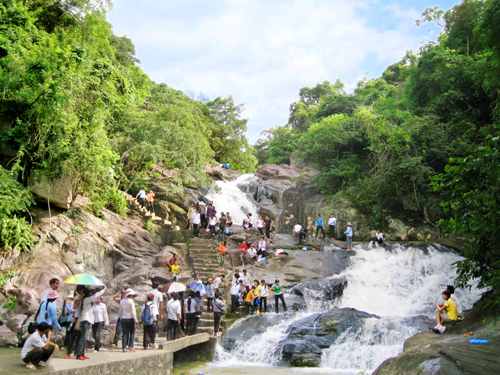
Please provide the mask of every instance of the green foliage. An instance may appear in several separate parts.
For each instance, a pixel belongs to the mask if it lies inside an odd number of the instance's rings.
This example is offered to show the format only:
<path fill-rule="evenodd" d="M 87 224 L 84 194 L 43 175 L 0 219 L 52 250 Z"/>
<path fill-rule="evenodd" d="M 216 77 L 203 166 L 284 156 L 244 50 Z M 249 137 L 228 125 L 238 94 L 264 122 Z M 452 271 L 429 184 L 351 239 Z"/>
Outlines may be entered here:
<path fill-rule="evenodd" d="M 92 201 L 93 209 L 94 213 L 99 216 L 102 209 L 105 208 L 125 217 L 128 212 L 128 203 L 125 197 L 115 188 L 109 188 L 100 190 L 92 197 Z"/>
<path fill-rule="evenodd" d="M 29 208 L 33 203 L 33 199 L 31 193 L 28 191 L 19 183 L 14 179 L 11 172 L 0 166 L 0 218 L 11 216 L 16 213 L 27 213 Z"/>
<path fill-rule="evenodd" d="M 146 228 L 150 233 L 153 229 L 153 224 L 152 220 L 147 220 L 146 224 Z"/>
<path fill-rule="evenodd" d="M 16 276 L 16 272 L 14 270 L 10 270 L 9 272 L 3 273 L 0 274 L 0 288 L 2 288 L 5 283 L 12 278 Z"/>
<path fill-rule="evenodd" d="M 80 226 L 74 226 L 72 230 L 72 234 L 74 235 L 83 234 L 85 233 L 85 230 Z"/>
<path fill-rule="evenodd" d="M 4 217 L 0 219 L 0 245 L 9 250 L 19 250 L 17 251 L 28 253 L 32 247 L 34 242 L 34 238 L 30 224 L 23 218 L 18 218 L 15 214 L 12 218 Z"/>
<path fill-rule="evenodd" d="M 3 307 L 9 311 L 10 312 L 11 312 L 15 311 L 17 304 L 17 297 L 14 297 L 10 299 L 4 305 L 3 303 Z"/>

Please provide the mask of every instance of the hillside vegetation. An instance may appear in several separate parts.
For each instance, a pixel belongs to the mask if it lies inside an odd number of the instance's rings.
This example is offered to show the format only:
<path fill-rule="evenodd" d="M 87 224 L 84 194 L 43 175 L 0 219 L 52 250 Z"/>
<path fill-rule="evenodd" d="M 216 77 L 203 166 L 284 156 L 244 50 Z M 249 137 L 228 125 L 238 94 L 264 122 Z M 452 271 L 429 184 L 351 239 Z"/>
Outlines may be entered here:
<path fill-rule="evenodd" d="M 288 124 L 267 130 L 255 146 L 260 163 L 290 163 L 291 159 L 310 164 L 322 171 L 315 179 L 320 190 L 334 199 L 340 195 L 349 198 L 353 205 L 375 217 L 381 226 L 385 211 L 410 213 L 432 224 L 440 219 L 439 225 L 446 231 L 470 236 L 470 244 L 464 254 L 468 258 L 458 264 L 460 285 L 465 285 L 475 276 L 490 286 L 500 287 L 500 258 L 498 225 L 500 221 L 500 166 L 498 132 L 500 109 L 500 0 L 479 1 L 465 0 L 445 12 L 437 8 L 427 9 L 416 23 L 435 22 L 444 27 L 439 40 L 428 44 L 415 54 L 409 50 L 402 60 L 389 66 L 378 79 L 361 79 L 351 93 L 339 79 L 334 84 L 325 81 L 314 86 L 300 88 L 298 101 L 291 104 Z"/>

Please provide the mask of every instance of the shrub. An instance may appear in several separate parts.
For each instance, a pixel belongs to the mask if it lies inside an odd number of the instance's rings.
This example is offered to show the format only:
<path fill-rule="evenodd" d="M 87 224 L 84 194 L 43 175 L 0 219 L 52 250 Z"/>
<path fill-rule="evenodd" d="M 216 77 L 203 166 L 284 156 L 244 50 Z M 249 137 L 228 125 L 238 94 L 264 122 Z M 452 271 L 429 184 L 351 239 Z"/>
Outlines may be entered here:
<path fill-rule="evenodd" d="M 101 190 L 99 194 L 93 197 L 93 209 L 95 214 L 99 215 L 101 210 L 104 208 L 108 209 L 122 216 L 126 216 L 128 211 L 128 203 L 126 199 L 116 188 L 114 188 L 107 190 Z"/>
<path fill-rule="evenodd" d="M 11 270 L 5 273 L 0 274 L 0 288 L 11 278 L 16 276 L 16 275 L 15 271 Z"/>
<path fill-rule="evenodd" d="M 31 226 L 25 219 L 15 216 L 11 218 L 4 217 L 0 219 L 0 242 L 6 249 L 11 250 L 16 248 L 22 252 L 28 253 L 33 245 L 34 239 Z"/>
<path fill-rule="evenodd" d="M 4 304 L 3 305 L 4 308 L 11 312 L 13 312 L 15 310 L 17 303 L 17 297 L 13 297 L 15 298 L 9 300 L 9 301 Z"/>

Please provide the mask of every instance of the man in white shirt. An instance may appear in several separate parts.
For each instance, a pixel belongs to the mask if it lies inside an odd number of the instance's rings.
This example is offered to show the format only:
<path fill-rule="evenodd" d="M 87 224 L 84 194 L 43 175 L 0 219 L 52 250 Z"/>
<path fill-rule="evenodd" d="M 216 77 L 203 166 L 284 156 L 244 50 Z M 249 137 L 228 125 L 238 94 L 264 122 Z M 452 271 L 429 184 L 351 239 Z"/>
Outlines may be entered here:
<path fill-rule="evenodd" d="M 95 344 L 94 353 L 98 352 L 102 346 L 101 341 L 101 335 L 103 328 L 107 328 L 109 326 L 109 322 L 106 305 L 104 303 L 104 297 L 102 297 L 98 303 L 94 304 L 93 308 L 94 322 L 92 326 L 92 337 L 94 338 Z"/>
<path fill-rule="evenodd" d="M 380 243 L 381 245 L 384 241 L 384 237 L 382 233 L 381 234 L 380 229 L 377 229 L 376 233 L 375 238 L 374 237 L 370 243 L 370 244 L 373 248 L 374 244 L 378 248 Z"/>
<path fill-rule="evenodd" d="M 60 283 L 59 279 L 55 278 L 54 278 L 50 280 L 49 283 L 50 288 L 45 291 L 44 292 L 41 297 L 40 299 L 40 303 L 45 302 L 47 301 L 49 292 L 52 290 L 56 291 L 58 288 L 60 284 Z"/>
<path fill-rule="evenodd" d="M 122 342 L 122 348 L 124 352 L 130 351 L 134 352 L 137 350 L 133 348 L 135 335 L 135 325 L 139 324 L 137 317 L 136 310 L 133 298 L 136 293 L 130 288 L 125 291 L 124 298 L 120 302 L 118 314 L 121 320 L 122 324 L 123 331 Z"/>
<path fill-rule="evenodd" d="M 139 198 L 139 199 L 142 203 L 142 205 L 145 209 L 146 205 L 146 196 L 147 196 L 146 192 L 146 188 L 144 187 L 138 192 L 135 198 Z"/>
<path fill-rule="evenodd" d="M 167 341 L 173 340 L 177 340 L 178 327 L 181 321 L 181 307 L 179 299 L 179 295 L 176 293 L 172 293 L 172 298 L 168 301 L 166 306 L 168 323 L 167 328 Z"/>
<path fill-rule="evenodd" d="M 249 274 L 246 269 L 244 269 L 242 275 L 240 275 L 240 277 L 243 281 L 244 287 L 246 288 L 247 292 L 249 291 L 252 285 L 251 284 L 252 281 L 250 272 Z"/>
<path fill-rule="evenodd" d="M 253 244 L 253 242 L 248 249 L 247 252 L 247 253 L 251 260 L 256 260 L 257 254 L 257 252 Z"/>
<path fill-rule="evenodd" d="M 334 214 L 331 214 L 329 219 L 328 222 L 330 239 L 333 240 L 335 239 L 335 228 L 337 223 L 337 219 L 334 216 Z"/>
<path fill-rule="evenodd" d="M 214 288 L 216 293 L 220 292 L 220 287 L 223 286 L 227 286 L 227 285 L 221 283 L 224 281 L 225 275 L 221 274 L 221 275 L 215 278 L 214 283 Z"/>
<path fill-rule="evenodd" d="M 151 332 L 150 339 L 150 343 L 149 347 L 155 347 L 155 339 L 158 327 L 157 326 L 159 321 L 163 319 L 163 295 L 158 289 L 160 284 L 156 281 L 152 281 L 152 289 L 146 294 L 152 294 L 154 298 L 152 307 L 151 311 L 154 320 L 153 325 Z"/>
<path fill-rule="evenodd" d="M 193 215 L 193 238 L 198 238 L 201 221 L 201 216 L 199 211 L 195 209 L 193 211 L 192 217 Z"/>
<path fill-rule="evenodd" d="M 59 346 L 51 342 L 47 338 L 49 327 L 47 323 L 43 322 L 39 324 L 37 329 L 25 342 L 21 352 L 21 359 L 27 364 L 26 367 L 32 370 L 36 369 L 35 365 L 39 365 L 45 367 L 48 360 L 54 351 L 58 354 L 59 350 Z"/>

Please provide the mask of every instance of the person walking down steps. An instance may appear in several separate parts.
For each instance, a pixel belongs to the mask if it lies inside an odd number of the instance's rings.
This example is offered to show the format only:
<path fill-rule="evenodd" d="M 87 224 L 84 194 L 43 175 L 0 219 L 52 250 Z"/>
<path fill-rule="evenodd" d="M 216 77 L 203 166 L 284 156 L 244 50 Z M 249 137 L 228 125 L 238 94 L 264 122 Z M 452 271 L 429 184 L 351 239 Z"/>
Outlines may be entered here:
<path fill-rule="evenodd" d="M 138 199 L 141 203 L 142 207 L 146 208 L 146 198 L 147 200 L 146 188 L 144 187 L 138 192 L 135 198 Z"/>
<path fill-rule="evenodd" d="M 151 190 L 150 190 L 146 197 L 148 207 L 148 211 L 149 209 L 151 215 L 154 215 L 154 201 L 155 193 Z"/>

